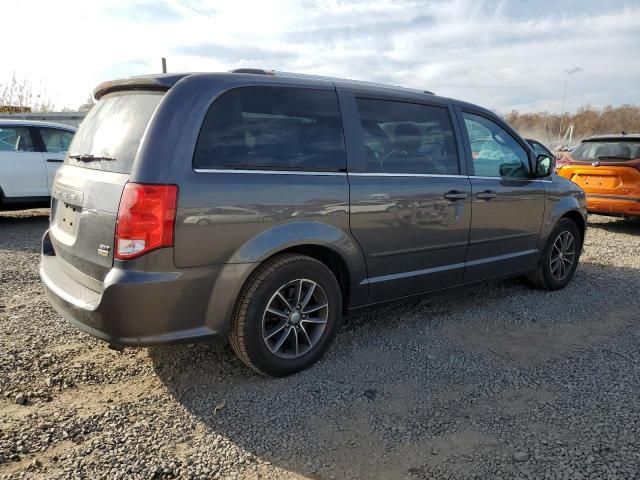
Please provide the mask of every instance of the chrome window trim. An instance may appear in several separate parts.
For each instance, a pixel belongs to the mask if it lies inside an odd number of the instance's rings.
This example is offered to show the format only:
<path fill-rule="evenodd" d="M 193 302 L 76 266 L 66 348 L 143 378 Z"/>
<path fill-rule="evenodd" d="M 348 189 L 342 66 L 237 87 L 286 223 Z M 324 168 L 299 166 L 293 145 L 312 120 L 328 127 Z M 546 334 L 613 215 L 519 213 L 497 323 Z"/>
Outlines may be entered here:
<path fill-rule="evenodd" d="M 200 173 L 221 173 L 244 174 L 290 175 L 323 176 L 346 176 L 346 175 L 358 177 L 414 177 L 437 178 L 464 178 L 494 180 L 523 181 L 552 183 L 552 180 L 517 178 L 511 179 L 498 177 L 470 176 L 458 174 L 457 175 L 437 174 L 424 174 L 402 173 L 348 172 L 303 171 L 287 170 L 246 169 L 237 169 L 195 168 L 193 172 Z"/>
<path fill-rule="evenodd" d="M 382 173 L 368 172 L 349 172 L 348 174 L 349 176 L 370 177 L 424 177 L 447 178 L 468 178 L 468 176 L 459 174 L 455 175 L 439 174 L 423 174 L 401 173 L 388 173 L 380 172 Z"/>
<path fill-rule="evenodd" d="M 547 180 L 536 178 L 512 178 L 500 177 L 480 176 L 476 176 L 472 175 L 468 178 L 475 179 L 498 180 L 514 181 L 543 182 L 548 183 L 552 183 L 552 180 Z"/>
<path fill-rule="evenodd" d="M 256 174 L 279 175 L 290 175 L 325 176 L 346 176 L 347 172 L 335 172 L 313 171 L 295 171 L 287 170 L 245 169 L 235 169 L 195 168 L 193 172 L 200 173 L 221 173 L 244 174 Z"/>
<path fill-rule="evenodd" d="M 435 174 L 423 174 L 401 173 L 388 173 L 380 172 L 382 173 L 368 172 L 349 172 L 348 176 L 369 177 L 420 177 L 451 178 L 487 179 L 488 180 L 498 180 L 519 181 L 540 182 L 551 183 L 552 180 L 525 178 L 514 178 L 514 179 L 499 177 L 472 176 L 457 174 L 458 175 Z"/>

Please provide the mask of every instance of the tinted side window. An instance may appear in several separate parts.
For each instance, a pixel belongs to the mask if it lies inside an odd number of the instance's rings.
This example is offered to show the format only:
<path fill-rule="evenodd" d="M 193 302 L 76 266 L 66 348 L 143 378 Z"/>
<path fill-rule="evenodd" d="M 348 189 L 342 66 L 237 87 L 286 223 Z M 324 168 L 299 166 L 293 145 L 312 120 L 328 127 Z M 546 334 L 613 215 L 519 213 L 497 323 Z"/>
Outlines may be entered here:
<path fill-rule="evenodd" d="M 225 93 L 213 103 L 205 118 L 197 143 L 193 163 L 195 168 L 298 170 L 317 171 L 337 171 L 346 168 L 342 123 L 336 93 L 332 91 L 276 87 L 241 87 Z"/>
<path fill-rule="evenodd" d="M 356 98 L 357 104 L 359 110 L 364 142 L 364 168 L 366 172 L 432 174 L 459 174 L 458 159 L 453 131 L 447 108 L 393 101 Z"/>
<path fill-rule="evenodd" d="M 49 128 L 41 128 L 40 130 L 46 151 L 52 153 L 63 153 L 67 151 L 73 137 L 74 133 L 69 131 Z"/>
<path fill-rule="evenodd" d="M 505 130 L 498 124 L 484 117 L 465 112 L 463 116 L 471 147 L 475 175 L 480 176 L 510 178 L 529 178 L 530 170 L 527 151 Z"/>
<path fill-rule="evenodd" d="M 29 129 L 25 127 L 0 127 L 0 152 L 34 152 L 34 144 Z"/>

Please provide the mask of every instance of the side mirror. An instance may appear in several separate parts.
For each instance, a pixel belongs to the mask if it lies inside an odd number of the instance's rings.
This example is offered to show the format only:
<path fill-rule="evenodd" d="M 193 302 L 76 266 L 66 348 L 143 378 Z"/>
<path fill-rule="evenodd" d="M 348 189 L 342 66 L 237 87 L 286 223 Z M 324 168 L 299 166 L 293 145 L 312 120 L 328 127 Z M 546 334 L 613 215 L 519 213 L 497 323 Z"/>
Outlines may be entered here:
<path fill-rule="evenodd" d="M 549 175 L 553 171 L 554 161 L 552 158 L 545 154 L 541 154 L 537 156 L 535 166 L 535 177 L 544 177 Z"/>

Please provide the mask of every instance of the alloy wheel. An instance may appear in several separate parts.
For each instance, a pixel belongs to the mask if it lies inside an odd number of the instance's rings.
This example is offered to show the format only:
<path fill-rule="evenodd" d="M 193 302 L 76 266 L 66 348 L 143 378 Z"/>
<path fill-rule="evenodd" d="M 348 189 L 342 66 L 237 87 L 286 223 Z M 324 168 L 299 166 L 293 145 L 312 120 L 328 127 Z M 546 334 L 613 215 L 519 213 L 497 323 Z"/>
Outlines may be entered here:
<path fill-rule="evenodd" d="M 264 311 L 262 321 L 262 329 L 263 339 L 270 352 L 278 357 L 288 359 L 300 357 L 311 350 L 321 339 L 327 324 L 329 310 L 329 306 L 326 294 L 319 284 L 309 279 L 296 279 L 281 286 L 271 297 Z"/>
<path fill-rule="evenodd" d="M 570 272 L 575 261 L 576 251 L 576 243 L 573 234 L 567 231 L 563 231 L 558 236 L 554 242 L 551 253 L 550 260 L 550 270 L 551 274 L 556 280 L 561 281 L 565 279 Z"/>

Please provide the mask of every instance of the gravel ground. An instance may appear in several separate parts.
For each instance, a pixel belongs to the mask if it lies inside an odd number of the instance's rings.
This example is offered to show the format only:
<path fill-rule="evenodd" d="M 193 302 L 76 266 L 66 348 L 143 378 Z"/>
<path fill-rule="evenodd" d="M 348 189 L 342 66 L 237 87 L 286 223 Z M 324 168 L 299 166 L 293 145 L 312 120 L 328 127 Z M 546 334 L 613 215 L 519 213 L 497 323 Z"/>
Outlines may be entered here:
<path fill-rule="evenodd" d="M 592 216 L 581 266 L 573 283 L 565 291 L 550 293 L 531 290 L 519 280 L 493 283 L 416 302 L 369 310 L 346 319 L 330 353 L 316 367 L 291 378 L 274 380 L 258 376 L 240 364 L 222 341 L 218 343 L 115 351 L 67 325 L 47 304 L 37 275 L 39 240 L 47 224 L 47 210 L 0 214 L 0 478 L 187 478 L 312 479 L 375 478 L 379 479 L 482 478 L 640 478 L 640 328 L 638 324 L 640 273 L 640 223 Z"/>

